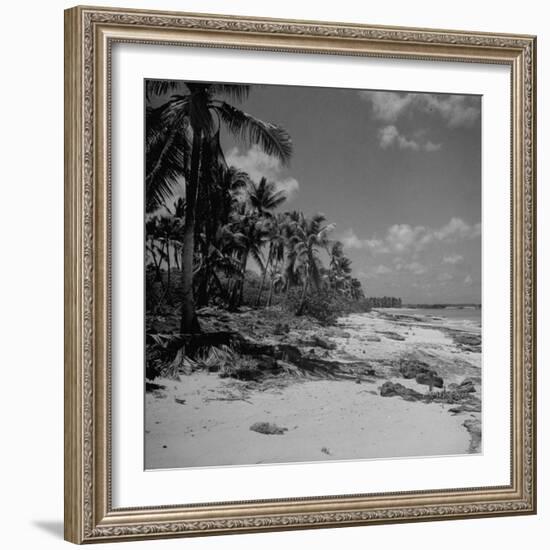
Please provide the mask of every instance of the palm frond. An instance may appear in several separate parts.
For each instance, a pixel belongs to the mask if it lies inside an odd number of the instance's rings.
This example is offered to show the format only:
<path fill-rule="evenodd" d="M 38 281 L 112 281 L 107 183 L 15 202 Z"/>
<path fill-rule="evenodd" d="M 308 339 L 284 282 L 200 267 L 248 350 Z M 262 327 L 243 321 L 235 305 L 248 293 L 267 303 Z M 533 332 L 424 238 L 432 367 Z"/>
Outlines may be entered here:
<path fill-rule="evenodd" d="M 171 200 L 176 189 L 180 185 L 187 174 L 187 167 L 190 157 L 192 135 L 187 117 L 188 109 L 188 99 L 184 96 L 175 96 L 159 107 L 146 109 L 146 212 L 152 212 Z"/>
<path fill-rule="evenodd" d="M 262 272 L 264 269 L 264 261 L 263 256 L 261 253 L 260 249 L 256 247 L 254 247 L 250 249 L 249 253 L 252 257 Z"/>
<path fill-rule="evenodd" d="M 185 147 L 178 146 L 178 136 L 177 132 L 173 139 L 169 140 L 166 144 L 159 143 L 159 146 L 152 149 L 146 157 L 146 212 L 153 212 L 164 205 L 173 198 L 175 192 L 178 186 L 183 184 L 184 179 Z"/>
<path fill-rule="evenodd" d="M 148 100 L 153 96 L 161 96 L 166 94 L 171 91 L 175 91 L 180 90 L 184 83 L 180 81 L 168 80 L 158 80 L 148 79 L 145 84 L 146 96 Z"/>
<path fill-rule="evenodd" d="M 235 136 L 246 141 L 249 145 L 258 144 L 265 153 L 279 158 L 283 164 L 288 163 L 292 154 L 292 142 L 290 136 L 286 130 L 281 127 L 274 124 L 262 121 L 232 106 L 225 102 L 216 102 L 211 105 L 216 110 L 227 127 Z"/>
<path fill-rule="evenodd" d="M 250 85 L 236 84 L 216 84 L 211 85 L 210 89 L 212 94 L 221 95 L 226 95 L 232 99 L 240 102 L 248 98 L 250 91 Z"/>

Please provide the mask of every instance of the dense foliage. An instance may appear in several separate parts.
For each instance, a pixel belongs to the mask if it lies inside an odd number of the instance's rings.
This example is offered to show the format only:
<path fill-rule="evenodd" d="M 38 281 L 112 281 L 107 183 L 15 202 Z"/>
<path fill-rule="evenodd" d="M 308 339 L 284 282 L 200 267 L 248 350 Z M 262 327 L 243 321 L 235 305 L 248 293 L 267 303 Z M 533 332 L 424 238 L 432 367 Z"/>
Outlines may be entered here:
<path fill-rule="evenodd" d="M 200 332 L 200 327 L 196 313 L 197 308 L 214 304 L 234 311 L 245 303 L 256 308 L 280 304 L 299 315 L 308 314 L 328 324 L 341 314 L 358 308 L 364 311 L 369 307 L 359 281 L 352 276 L 351 260 L 345 255 L 342 243 L 331 239 L 332 224 L 320 213 L 308 216 L 298 211 L 279 212 L 288 197 L 277 185 L 263 177 L 256 182 L 246 173 L 226 163 L 220 140 L 221 129 L 286 163 L 292 155 L 292 140 L 284 128 L 258 119 L 234 106 L 230 101 L 237 103 L 248 96 L 249 86 L 161 81 L 147 81 L 146 148 L 146 210 L 147 306 L 149 310 L 167 305 L 181 308 L 180 333 Z"/>

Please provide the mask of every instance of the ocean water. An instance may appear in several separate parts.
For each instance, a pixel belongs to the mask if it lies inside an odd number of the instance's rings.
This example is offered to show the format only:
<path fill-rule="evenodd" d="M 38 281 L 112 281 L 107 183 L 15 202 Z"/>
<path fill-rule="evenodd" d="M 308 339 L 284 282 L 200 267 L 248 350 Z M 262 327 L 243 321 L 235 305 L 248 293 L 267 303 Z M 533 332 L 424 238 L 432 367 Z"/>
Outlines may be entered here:
<path fill-rule="evenodd" d="M 429 322 L 439 323 L 452 326 L 452 325 L 459 326 L 480 328 L 482 320 L 481 315 L 483 311 L 479 308 L 389 308 L 383 310 L 384 312 L 398 314 L 409 315 L 423 318 Z"/>

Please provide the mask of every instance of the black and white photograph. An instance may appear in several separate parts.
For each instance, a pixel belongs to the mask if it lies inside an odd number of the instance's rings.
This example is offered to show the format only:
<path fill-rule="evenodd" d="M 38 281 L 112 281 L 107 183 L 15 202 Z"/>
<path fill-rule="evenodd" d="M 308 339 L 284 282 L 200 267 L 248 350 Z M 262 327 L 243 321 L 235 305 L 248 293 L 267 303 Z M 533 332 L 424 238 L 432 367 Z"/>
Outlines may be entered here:
<path fill-rule="evenodd" d="M 145 206 L 144 211 L 145 321 L 145 469 L 158 469 L 466 455 L 483 452 L 482 433 L 481 96 L 282 85 L 159 80 L 144 81 Z"/>

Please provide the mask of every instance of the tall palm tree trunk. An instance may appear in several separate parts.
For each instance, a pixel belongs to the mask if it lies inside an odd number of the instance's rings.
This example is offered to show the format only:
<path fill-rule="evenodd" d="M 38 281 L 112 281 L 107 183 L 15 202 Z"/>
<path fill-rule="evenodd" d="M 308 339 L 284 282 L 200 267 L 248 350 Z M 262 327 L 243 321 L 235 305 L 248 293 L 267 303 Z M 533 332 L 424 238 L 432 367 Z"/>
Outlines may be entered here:
<path fill-rule="evenodd" d="M 154 250 L 155 243 L 153 238 L 151 242 L 149 249 L 150 252 L 152 257 L 155 269 L 155 281 L 161 281 L 160 262 L 157 258 L 157 256 Z"/>
<path fill-rule="evenodd" d="M 175 266 L 178 271 L 180 270 L 180 265 L 178 251 L 178 247 L 176 243 L 178 243 L 178 241 L 175 241 L 174 246 L 174 254 Z"/>
<path fill-rule="evenodd" d="M 275 274 L 278 270 L 280 265 L 280 262 L 276 257 L 274 263 L 274 268 L 271 273 L 269 291 L 268 298 L 266 303 L 266 307 L 270 307 L 272 304 L 273 295 L 274 291 L 275 283 Z"/>
<path fill-rule="evenodd" d="M 268 257 L 263 273 L 256 302 L 256 307 L 260 306 L 261 297 L 263 290 L 268 269 L 271 263 L 272 255 L 272 250 L 270 249 Z"/>
<path fill-rule="evenodd" d="M 310 267 L 308 267 L 308 277 L 310 276 L 309 275 L 312 271 L 317 269 L 315 265 L 315 258 L 313 254 L 313 250 L 311 247 L 308 251 L 308 262 Z M 313 279 L 314 284 L 317 291 L 319 291 L 320 287 L 319 280 L 317 276 L 314 276 Z M 318 273 L 316 270 L 314 273 Z"/>
<path fill-rule="evenodd" d="M 212 197 L 210 184 L 208 182 L 203 186 L 206 193 L 206 200 L 204 202 L 206 207 L 206 211 L 204 215 L 205 219 L 200 221 L 204 225 L 200 228 L 204 229 L 204 238 L 201 244 L 201 251 L 203 262 L 202 276 L 199 280 L 197 291 L 197 303 L 200 308 L 208 305 L 209 299 L 208 293 L 210 282 L 212 278 L 212 268 L 210 260 L 210 248 L 212 240 L 212 225 L 213 221 L 212 206 Z M 210 159 L 208 150 L 211 146 L 211 143 L 201 149 L 201 167 L 205 165 Z"/>
<path fill-rule="evenodd" d="M 209 282 L 211 277 L 211 273 L 209 257 L 208 250 L 209 252 L 209 245 L 207 241 L 205 241 L 202 247 L 202 255 L 204 263 L 201 278 L 200 278 L 197 290 L 197 303 L 199 307 L 203 307 L 208 305 L 208 290 Z"/>
<path fill-rule="evenodd" d="M 298 316 L 302 315 L 305 305 L 309 283 L 310 275 L 309 268 L 310 267 L 306 265 L 304 280 L 300 301 L 300 304 L 296 314 Z"/>
<path fill-rule="evenodd" d="M 274 281 L 275 280 L 271 279 L 270 283 L 268 299 L 266 305 L 266 307 L 270 307 L 271 306 L 273 293 L 274 287 Z"/>
<path fill-rule="evenodd" d="M 297 316 L 301 316 L 303 313 L 305 306 L 305 305 L 309 283 L 309 274 L 306 274 L 306 276 L 303 287 L 301 297 L 300 304 L 298 309 L 296 313 Z"/>
<path fill-rule="evenodd" d="M 170 247 L 170 241 L 167 237 L 166 247 L 167 245 L 167 295 L 169 299 L 171 295 L 171 268 Z"/>
<path fill-rule="evenodd" d="M 193 266 L 195 238 L 195 217 L 199 183 L 202 135 L 202 131 L 198 128 L 193 128 L 193 137 L 190 176 L 186 188 L 186 207 L 183 231 L 182 276 L 182 310 L 180 332 L 186 334 L 200 332 L 200 326 L 196 316 L 193 285 Z"/>
<path fill-rule="evenodd" d="M 248 259 L 249 253 L 248 247 L 244 252 L 242 259 L 241 268 L 241 277 L 239 286 L 238 295 L 237 307 L 242 306 L 244 285 L 246 273 L 246 267 Z"/>

